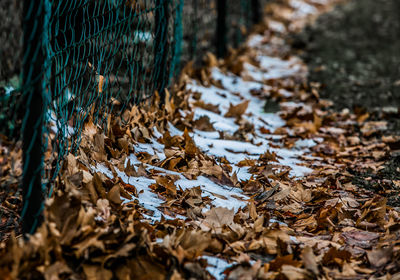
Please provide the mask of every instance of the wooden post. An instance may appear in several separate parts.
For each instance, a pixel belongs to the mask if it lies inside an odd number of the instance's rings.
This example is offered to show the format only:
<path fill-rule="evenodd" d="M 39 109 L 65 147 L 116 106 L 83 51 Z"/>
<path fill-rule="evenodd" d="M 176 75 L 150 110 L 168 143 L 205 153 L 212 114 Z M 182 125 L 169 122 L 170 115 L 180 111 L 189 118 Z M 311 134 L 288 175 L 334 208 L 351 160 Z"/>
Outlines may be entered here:
<path fill-rule="evenodd" d="M 252 18 L 253 24 L 257 24 L 261 22 L 262 20 L 262 7 L 260 3 L 260 0 L 251 0 L 252 8 Z"/>
<path fill-rule="evenodd" d="M 43 28 L 45 11 L 44 0 L 24 0 L 23 15 L 23 47 L 22 82 L 23 100 L 26 110 L 23 122 L 22 130 L 23 136 L 23 178 L 22 182 L 23 194 L 23 209 L 21 214 L 22 224 L 22 230 L 24 234 L 32 234 L 43 220 L 42 212 L 44 203 L 44 196 L 41 179 L 43 168 L 44 147 L 43 140 L 44 106 L 43 89 L 42 85 L 44 57 L 42 40 L 43 36 Z"/>
<path fill-rule="evenodd" d="M 226 21 L 227 9 L 226 0 L 217 0 L 217 17 L 216 42 L 217 56 L 219 57 L 223 57 L 226 55 L 227 51 L 227 28 Z"/>
<path fill-rule="evenodd" d="M 167 85 L 169 79 L 168 64 L 169 45 L 168 38 L 168 33 L 169 15 L 170 17 L 169 8 L 169 4 L 170 0 L 156 0 L 155 23 L 155 51 L 154 55 L 155 79 L 156 90 L 158 91 L 161 100 L 161 104 L 163 104 L 165 97 L 165 88 Z"/>

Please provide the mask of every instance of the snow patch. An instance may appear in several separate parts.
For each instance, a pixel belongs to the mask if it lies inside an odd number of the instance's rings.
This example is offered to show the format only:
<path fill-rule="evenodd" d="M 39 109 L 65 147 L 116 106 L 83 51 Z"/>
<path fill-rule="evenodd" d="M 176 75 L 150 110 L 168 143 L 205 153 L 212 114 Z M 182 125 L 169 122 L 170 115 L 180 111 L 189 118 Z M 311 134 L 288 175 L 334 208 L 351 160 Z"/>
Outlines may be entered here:
<path fill-rule="evenodd" d="M 215 183 L 209 179 L 203 176 L 199 176 L 196 180 L 190 180 L 183 178 L 175 182 L 176 185 L 181 187 L 183 190 L 195 187 L 200 186 L 203 193 L 203 197 L 207 196 L 211 198 L 212 204 L 216 207 L 224 207 L 230 209 L 234 209 L 235 213 L 239 208 L 244 208 L 247 204 L 248 197 L 242 194 L 241 190 L 237 188 L 233 187 L 229 187 Z M 242 199 L 242 201 L 232 196 L 233 195 Z"/>
<path fill-rule="evenodd" d="M 207 268 L 206 268 L 209 273 L 214 276 L 216 280 L 221 280 L 225 278 L 223 274 L 223 273 L 230 265 L 228 262 L 220 258 L 212 256 L 207 256 L 205 255 L 200 258 L 205 259 L 206 259 L 208 264 Z"/>
<path fill-rule="evenodd" d="M 318 11 L 315 7 L 303 1 L 295 0 L 290 0 L 289 2 L 290 6 L 296 10 L 295 12 L 295 16 L 297 17 L 301 17 L 306 16 L 313 14 L 316 14 Z"/>
<path fill-rule="evenodd" d="M 94 167 L 92 167 L 92 168 L 94 172 L 98 172 L 103 174 L 107 176 L 108 178 L 112 179 L 114 178 L 113 173 L 109 170 L 110 169 L 103 164 L 99 163 L 96 163 L 98 164 Z"/>

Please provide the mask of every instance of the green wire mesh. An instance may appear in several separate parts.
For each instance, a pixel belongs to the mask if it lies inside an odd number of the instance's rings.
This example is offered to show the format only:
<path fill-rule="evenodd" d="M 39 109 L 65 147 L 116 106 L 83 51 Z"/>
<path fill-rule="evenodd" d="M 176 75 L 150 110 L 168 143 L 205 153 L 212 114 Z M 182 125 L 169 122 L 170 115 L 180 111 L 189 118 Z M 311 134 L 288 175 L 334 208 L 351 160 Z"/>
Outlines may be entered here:
<path fill-rule="evenodd" d="M 0 21 L 0 37 L 2 41 L 0 48 L 0 147 L 20 142 L 29 125 L 29 105 L 35 100 L 34 89 L 29 86 L 41 81 L 40 96 L 43 101 L 43 116 L 34 122 L 34 133 L 40 134 L 43 139 L 41 147 L 34 147 L 33 142 L 25 148 L 29 150 L 40 149 L 44 152 L 51 151 L 49 162 L 43 167 L 43 160 L 39 158 L 34 177 L 42 176 L 43 190 L 48 190 L 46 184 L 52 182 L 58 174 L 63 160 L 67 154 L 76 152 L 79 147 L 81 132 L 86 121 L 90 118 L 96 123 L 105 127 L 110 113 L 119 114 L 131 105 L 138 104 L 152 96 L 156 91 L 161 92 L 176 78 L 185 63 L 192 60 L 198 63 L 206 52 L 216 52 L 216 44 L 217 0 L 41 0 L 28 6 L 22 27 L 20 23 L 22 11 L 22 1 L 4 0 L 0 5 L 0 15 L 7 20 Z M 227 1 L 227 37 L 229 46 L 236 47 L 242 42 L 252 25 L 251 0 Z M 29 32 L 27 49 L 22 54 L 22 35 L 25 27 Z M 0 187 L 5 189 L 10 186 L 8 181 L 0 180 Z M 40 68 L 33 68 L 34 61 L 42 61 Z M 19 76 L 25 76 L 25 84 L 22 88 Z M 36 162 L 32 159 L 26 158 L 26 162 Z M 32 196 L 30 188 L 26 195 Z"/>
<path fill-rule="evenodd" d="M 51 98 L 48 114 L 51 128 L 57 136 L 57 157 L 62 159 L 69 152 L 75 152 L 79 146 L 80 134 L 84 123 L 92 113 L 94 122 L 104 125 L 108 115 L 112 112 L 117 113 L 123 111 L 128 105 L 137 104 L 151 96 L 156 90 L 160 91 L 168 85 L 170 68 L 172 64 L 177 36 L 174 33 L 176 29 L 175 15 L 176 1 L 128 1 L 122 0 L 106 1 L 56 0 L 51 4 L 51 17 L 48 30 L 50 41 L 48 50 L 51 67 L 51 74 L 46 82 Z"/>

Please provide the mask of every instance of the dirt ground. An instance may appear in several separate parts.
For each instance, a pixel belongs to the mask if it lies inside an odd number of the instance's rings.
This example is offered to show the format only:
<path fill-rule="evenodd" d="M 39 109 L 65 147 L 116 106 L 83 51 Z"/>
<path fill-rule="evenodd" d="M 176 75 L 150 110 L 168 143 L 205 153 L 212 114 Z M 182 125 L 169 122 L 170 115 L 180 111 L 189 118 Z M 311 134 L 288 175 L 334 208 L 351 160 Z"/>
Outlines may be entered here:
<path fill-rule="evenodd" d="M 323 15 L 316 23 L 304 30 L 294 43 L 304 49 L 303 57 L 310 67 L 311 80 L 323 83 L 325 87 L 321 93 L 323 97 L 331 99 L 335 102 L 336 108 L 352 108 L 356 106 L 366 107 L 372 110 L 385 107 L 399 107 L 400 101 L 400 0 L 353 0 L 336 8 L 333 12 Z"/>
<path fill-rule="evenodd" d="M 400 135 L 400 11 L 400 0 L 353 0 L 339 6 L 333 11 L 320 17 L 315 24 L 306 28 L 303 32 L 291 38 L 293 47 L 299 50 L 300 55 L 309 66 L 310 74 L 310 81 L 321 83 L 321 97 L 333 100 L 335 110 L 349 109 L 369 112 L 371 119 L 388 121 L 387 129 L 383 134 L 395 134 Z M 399 187 L 387 182 L 390 180 L 400 180 L 400 152 L 395 152 L 387 155 L 386 168 L 374 174 L 368 170 L 361 174 L 356 174 L 355 183 L 362 185 L 371 190 L 387 197 L 390 205 L 400 207 L 400 194 Z"/>

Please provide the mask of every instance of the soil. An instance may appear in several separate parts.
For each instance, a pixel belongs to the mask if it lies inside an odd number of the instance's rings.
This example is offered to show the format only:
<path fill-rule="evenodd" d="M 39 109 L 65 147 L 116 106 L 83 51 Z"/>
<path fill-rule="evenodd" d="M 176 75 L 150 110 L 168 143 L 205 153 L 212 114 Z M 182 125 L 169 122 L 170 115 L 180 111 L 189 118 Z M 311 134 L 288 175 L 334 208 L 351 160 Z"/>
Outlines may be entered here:
<path fill-rule="evenodd" d="M 389 129 L 383 133 L 389 135 L 400 135 L 400 0 L 350 0 L 330 12 L 322 16 L 313 24 L 300 33 L 290 38 L 293 48 L 298 49 L 300 55 L 309 67 L 309 78 L 311 82 L 317 82 L 321 84 L 320 97 L 332 100 L 334 109 L 339 110 L 348 109 L 369 112 L 372 120 L 387 120 Z M 392 181 L 400 179 L 400 152 L 393 151 L 388 156 L 385 168 L 377 173 L 373 173 L 367 170 L 363 173 L 352 171 L 355 176 L 354 183 L 361 185 L 370 190 L 387 197 L 389 205 L 400 207 L 400 189 Z"/>

